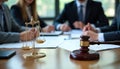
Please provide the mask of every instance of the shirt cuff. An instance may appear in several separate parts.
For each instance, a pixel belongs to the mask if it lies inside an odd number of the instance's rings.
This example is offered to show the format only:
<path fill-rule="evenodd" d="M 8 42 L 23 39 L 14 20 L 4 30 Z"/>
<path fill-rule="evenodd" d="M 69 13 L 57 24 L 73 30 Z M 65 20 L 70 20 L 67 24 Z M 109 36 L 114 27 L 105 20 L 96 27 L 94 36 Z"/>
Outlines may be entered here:
<path fill-rule="evenodd" d="M 58 24 L 56 28 L 58 30 L 60 30 L 60 26 L 63 24 Z"/>
<path fill-rule="evenodd" d="M 96 28 L 97 32 L 100 33 L 101 32 L 100 28 Z"/>
<path fill-rule="evenodd" d="M 94 28 L 96 28 L 94 24 L 92 24 L 90 25 Z"/>
<path fill-rule="evenodd" d="M 97 30 L 98 34 L 99 33 L 101 32 L 100 28 L 95 27 L 95 25 L 93 24 L 91 24 L 92 27 Z"/>
<path fill-rule="evenodd" d="M 102 42 L 106 41 L 104 39 L 104 34 L 103 33 L 99 33 L 98 36 L 98 41 Z"/>

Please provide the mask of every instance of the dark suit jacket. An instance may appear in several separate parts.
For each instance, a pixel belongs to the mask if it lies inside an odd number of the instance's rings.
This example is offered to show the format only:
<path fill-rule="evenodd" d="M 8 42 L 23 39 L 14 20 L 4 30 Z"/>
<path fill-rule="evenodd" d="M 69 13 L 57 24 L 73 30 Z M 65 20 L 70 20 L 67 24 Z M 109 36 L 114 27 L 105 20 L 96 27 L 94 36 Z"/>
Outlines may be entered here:
<path fill-rule="evenodd" d="M 13 17 L 18 24 L 22 26 L 25 26 L 25 21 L 24 21 L 22 16 L 21 9 L 18 5 L 13 5 L 11 8 L 11 13 Z M 39 18 L 41 28 L 45 27 L 46 25 L 46 24 L 38 15 L 38 20 Z M 29 19 L 28 22 L 30 21 Z"/>
<path fill-rule="evenodd" d="M 89 22 L 93 24 L 97 27 L 106 26 L 104 25 L 109 25 L 108 20 L 104 14 L 104 12 L 100 2 L 96 2 L 91 0 L 88 0 L 86 7 L 85 19 L 84 23 L 87 24 Z M 75 21 L 79 21 L 78 18 L 77 6 L 75 1 L 73 1 L 65 5 L 63 12 L 55 19 L 54 25 L 57 26 L 57 25 L 65 22 L 66 21 L 68 21 L 69 25 L 73 30 L 74 28 L 73 24 Z"/>
<path fill-rule="evenodd" d="M 3 43 L 16 42 L 18 42 L 20 39 L 20 35 L 18 34 L 26 29 L 18 25 L 12 17 L 10 13 L 10 11 L 7 5 L 3 4 L 2 5 L 2 6 L 5 18 L 7 30 L 9 30 L 7 32 L 2 29 L 3 28 L 1 24 L 1 20 L 0 23 L 0 44 Z M 1 19 L 1 18 L 0 17 L 0 19 Z"/>
<path fill-rule="evenodd" d="M 111 25 L 111 26 L 102 27 L 100 28 L 102 32 L 106 32 L 104 34 L 105 41 L 109 41 L 120 40 L 120 4 L 117 9 L 117 12 L 115 16 Z"/>

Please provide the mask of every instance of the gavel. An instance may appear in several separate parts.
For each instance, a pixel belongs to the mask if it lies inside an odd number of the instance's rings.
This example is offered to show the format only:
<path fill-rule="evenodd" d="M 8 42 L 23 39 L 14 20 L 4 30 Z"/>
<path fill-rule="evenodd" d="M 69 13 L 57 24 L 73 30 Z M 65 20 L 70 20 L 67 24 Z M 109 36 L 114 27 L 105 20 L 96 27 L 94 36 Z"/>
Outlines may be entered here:
<path fill-rule="evenodd" d="M 89 36 L 81 36 L 80 44 L 81 48 L 77 50 L 72 51 L 70 54 L 70 58 L 77 60 L 87 61 L 92 60 L 98 60 L 99 58 L 99 53 L 95 51 L 91 50 L 88 49 L 90 48 L 88 48 L 90 44 L 113 44 L 120 45 L 120 41 L 115 41 L 101 42 L 90 42 L 89 40 Z"/>
<path fill-rule="evenodd" d="M 99 44 L 97 45 L 102 44 L 111 44 L 120 45 L 120 41 L 107 41 L 105 42 L 90 42 L 90 44 Z"/>

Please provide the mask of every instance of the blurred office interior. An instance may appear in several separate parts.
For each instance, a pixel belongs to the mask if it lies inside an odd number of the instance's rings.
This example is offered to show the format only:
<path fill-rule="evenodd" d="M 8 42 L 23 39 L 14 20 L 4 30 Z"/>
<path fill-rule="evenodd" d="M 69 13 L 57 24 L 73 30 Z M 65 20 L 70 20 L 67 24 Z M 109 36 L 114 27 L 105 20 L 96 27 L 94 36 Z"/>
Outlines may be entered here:
<path fill-rule="evenodd" d="M 38 13 L 45 22 L 50 25 L 51 24 L 53 23 L 54 19 L 55 18 L 61 13 L 63 9 L 65 4 L 71 1 L 74 1 L 72 0 L 37 0 L 37 11 Z M 102 5 L 104 9 L 105 14 L 108 18 L 111 24 L 111 22 L 115 14 L 117 6 L 118 6 L 120 0 L 96 0 L 94 1 L 98 1 L 102 2 Z M 9 8 L 18 1 L 16 0 L 8 0 L 8 2 L 5 2 L 8 4 Z"/>

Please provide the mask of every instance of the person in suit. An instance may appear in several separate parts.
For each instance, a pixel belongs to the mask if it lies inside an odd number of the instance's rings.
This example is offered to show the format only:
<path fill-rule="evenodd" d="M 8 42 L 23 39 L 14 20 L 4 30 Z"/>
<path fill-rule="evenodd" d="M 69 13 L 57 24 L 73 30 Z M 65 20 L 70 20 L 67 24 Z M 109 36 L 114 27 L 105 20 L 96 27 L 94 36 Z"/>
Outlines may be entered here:
<path fill-rule="evenodd" d="M 31 40 L 35 38 L 34 36 L 36 36 L 38 32 L 37 30 L 33 29 L 31 29 L 27 31 L 25 31 L 25 28 L 20 26 L 15 22 L 10 13 L 10 11 L 7 5 L 3 3 L 8 0 L 0 0 L 0 44 L 14 42 L 24 41 Z M 28 35 L 27 40 L 26 37 L 25 39 L 26 35 Z"/>
<path fill-rule="evenodd" d="M 46 26 L 48 25 L 39 17 L 41 16 L 38 16 L 36 8 L 36 0 L 18 0 L 18 3 L 12 6 L 11 8 L 11 12 L 15 20 L 19 25 L 24 26 L 25 26 L 25 22 L 29 22 L 31 19 L 31 15 L 35 21 L 39 20 L 40 24 L 40 27 L 43 29 L 40 31 L 46 32 L 50 32 L 54 31 L 54 27 L 55 26 L 51 25 Z"/>
<path fill-rule="evenodd" d="M 109 25 L 108 20 L 104 13 L 103 9 L 100 2 L 98 2 L 90 0 L 75 0 L 65 5 L 64 9 L 60 15 L 55 19 L 54 23 L 55 27 L 57 30 L 68 31 L 72 29 L 83 29 L 84 25 L 88 24 L 86 23 L 91 23 L 93 26 L 98 27 Z M 66 21 L 68 21 L 68 24 L 65 24 Z M 81 13 L 83 14 L 80 14 Z"/>
<path fill-rule="evenodd" d="M 84 31 L 83 34 L 84 35 L 90 36 L 90 40 L 93 41 L 102 41 L 100 42 L 107 41 L 113 41 L 117 40 L 115 41 L 120 40 L 120 4 L 117 9 L 117 11 L 115 16 L 113 20 L 111 25 L 109 26 L 101 27 L 97 28 L 93 28 L 90 24 L 86 25 L 83 30 Z"/>

